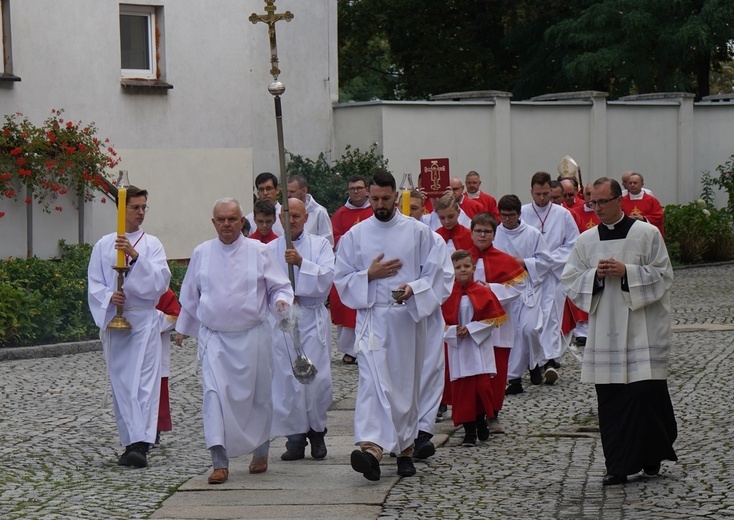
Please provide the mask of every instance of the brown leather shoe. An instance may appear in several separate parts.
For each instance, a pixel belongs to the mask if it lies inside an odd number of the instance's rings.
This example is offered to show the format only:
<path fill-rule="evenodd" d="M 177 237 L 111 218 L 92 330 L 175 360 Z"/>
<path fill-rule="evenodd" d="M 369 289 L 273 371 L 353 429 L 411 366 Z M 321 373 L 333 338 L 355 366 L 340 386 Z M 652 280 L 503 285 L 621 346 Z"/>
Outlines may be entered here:
<path fill-rule="evenodd" d="M 228 468 L 219 468 L 214 470 L 208 478 L 208 484 L 222 484 L 227 481 L 228 477 Z"/>
<path fill-rule="evenodd" d="M 267 456 L 257 458 L 253 458 L 253 459 L 249 466 L 249 473 L 254 474 L 266 472 L 268 468 L 268 456 Z"/>

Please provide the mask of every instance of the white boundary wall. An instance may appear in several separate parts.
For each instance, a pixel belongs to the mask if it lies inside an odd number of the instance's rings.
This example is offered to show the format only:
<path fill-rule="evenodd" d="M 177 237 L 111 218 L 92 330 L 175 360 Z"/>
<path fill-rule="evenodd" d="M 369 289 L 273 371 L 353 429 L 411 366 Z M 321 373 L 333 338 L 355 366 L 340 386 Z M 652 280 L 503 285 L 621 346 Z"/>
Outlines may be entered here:
<path fill-rule="evenodd" d="M 376 141 L 399 183 L 403 173 L 411 172 L 416 181 L 420 158 L 449 157 L 451 174 L 463 178 L 468 171 L 475 170 L 482 176 L 482 189 L 497 197 L 514 192 L 524 202 L 530 202 L 530 178 L 537 170 L 547 171 L 555 178 L 559 161 L 568 153 L 581 166 L 584 183 L 602 176 L 619 178 L 624 171 L 635 170 L 644 175 L 646 187 L 651 189 L 663 204 L 684 203 L 699 197 L 701 172 L 723 164 L 734 151 L 734 103 L 693 103 L 693 96 L 688 94 L 667 94 L 656 96 L 639 96 L 635 99 L 608 102 L 603 93 L 573 93 L 558 101 L 532 101 L 510 102 L 509 95 L 499 94 L 487 101 L 378 102 L 342 104 L 335 106 L 334 129 L 336 140 L 335 157 L 342 153 L 347 144 L 364 150 Z"/>

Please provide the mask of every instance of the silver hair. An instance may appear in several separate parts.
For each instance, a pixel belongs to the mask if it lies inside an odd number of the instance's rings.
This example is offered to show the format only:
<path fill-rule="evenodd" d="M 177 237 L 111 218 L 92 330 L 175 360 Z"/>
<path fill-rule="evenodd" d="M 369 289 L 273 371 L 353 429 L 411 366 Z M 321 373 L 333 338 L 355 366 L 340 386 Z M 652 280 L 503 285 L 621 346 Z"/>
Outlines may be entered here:
<path fill-rule="evenodd" d="M 240 203 L 237 199 L 230 197 L 224 197 L 216 200 L 213 206 L 213 214 L 217 207 L 221 204 L 228 204 L 232 203 L 236 204 L 239 210 L 241 216 L 244 216 L 244 212 L 242 207 Z"/>

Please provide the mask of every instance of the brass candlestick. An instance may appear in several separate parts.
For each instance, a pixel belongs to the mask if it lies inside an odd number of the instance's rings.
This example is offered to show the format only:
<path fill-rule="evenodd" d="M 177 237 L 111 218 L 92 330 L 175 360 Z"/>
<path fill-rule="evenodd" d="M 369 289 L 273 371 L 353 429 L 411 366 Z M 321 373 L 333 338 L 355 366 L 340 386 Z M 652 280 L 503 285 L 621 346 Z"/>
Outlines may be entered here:
<path fill-rule="evenodd" d="M 115 317 L 112 319 L 107 328 L 117 330 L 128 330 L 133 329 L 131 325 L 123 316 L 123 305 L 117 305 L 117 311 Z M 122 287 L 125 276 L 131 268 L 128 266 L 121 267 L 113 266 L 113 269 L 118 272 L 117 291 L 122 291 Z"/>

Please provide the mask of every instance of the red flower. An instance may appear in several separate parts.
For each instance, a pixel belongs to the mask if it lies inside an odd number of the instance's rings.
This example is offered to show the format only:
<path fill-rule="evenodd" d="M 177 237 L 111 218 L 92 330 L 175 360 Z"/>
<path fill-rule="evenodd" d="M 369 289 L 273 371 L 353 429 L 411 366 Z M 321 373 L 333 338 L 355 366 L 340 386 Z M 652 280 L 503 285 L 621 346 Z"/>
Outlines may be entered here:
<path fill-rule="evenodd" d="M 5 191 L 5 196 L 8 198 L 13 197 L 15 194 L 14 190 L 10 189 L 9 189 Z"/>
<path fill-rule="evenodd" d="M 16 156 L 21 154 L 23 153 L 23 149 L 19 147 L 18 147 L 11 149 L 10 153 L 12 156 Z"/>
<path fill-rule="evenodd" d="M 54 184 L 52 187 L 52 191 L 56 192 L 60 190 L 60 185 L 58 184 Z"/>
<path fill-rule="evenodd" d="M 19 169 L 18 171 L 18 175 L 24 177 L 29 177 L 33 174 L 32 173 L 30 170 L 26 169 Z"/>
<path fill-rule="evenodd" d="M 56 211 L 60 212 L 64 209 L 60 206 L 56 206 L 55 209 Z"/>
<path fill-rule="evenodd" d="M 25 198 L 25 202 L 26 204 L 30 204 L 32 203 L 32 199 L 30 197 L 26 197 L 28 198 Z"/>
<path fill-rule="evenodd" d="M 67 193 L 68 193 L 68 189 L 64 188 L 63 188 L 59 190 L 59 194 L 63 195 Z"/>
<path fill-rule="evenodd" d="M 73 122 L 71 121 L 67 121 L 66 126 L 67 128 L 71 128 L 73 126 Z"/>
<path fill-rule="evenodd" d="M 0 174 L 0 180 L 5 181 L 6 181 L 10 180 L 11 176 L 10 173 L 6 172 L 3 172 L 5 173 Z"/>
<path fill-rule="evenodd" d="M 5 212 L 0 212 L 0 218 L 3 218 L 5 216 Z"/>
<path fill-rule="evenodd" d="M 104 198 L 101 198 L 100 202 L 103 204 L 107 203 L 106 202 L 106 198 L 102 197 Z"/>
<path fill-rule="evenodd" d="M 3 132 L 4 135 L 7 136 L 11 134 L 10 130 L 8 129 L 4 129 Z"/>
<path fill-rule="evenodd" d="M 45 163 L 45 167 L 48 169 L 52 169 L 55 164 L 55 162 L 54 160 L 50 160 Z"/>
<path fill-rule="evenodd" d="M 86 148 L 83 143 L 80 143 L 78 146 L 78 150 L 82 152 L 86 151 Z"/>
<path fill-rule="evenodd" d="M 20 134 L 22 138 L 26 138 L 27 137 L 27 133 L 23 132 Z"/>
<path fill-rule="evenodd" d="M 71 154 L 75 153 L 76 149 L 72 146 L 66 146 L 65 149 L 67 153 Z"/>
<path fill-rule="evenodd" d="M 26 159 L 22 157 L 19 157 L 16 161 L 19 166 L 26 164 Z"/>

